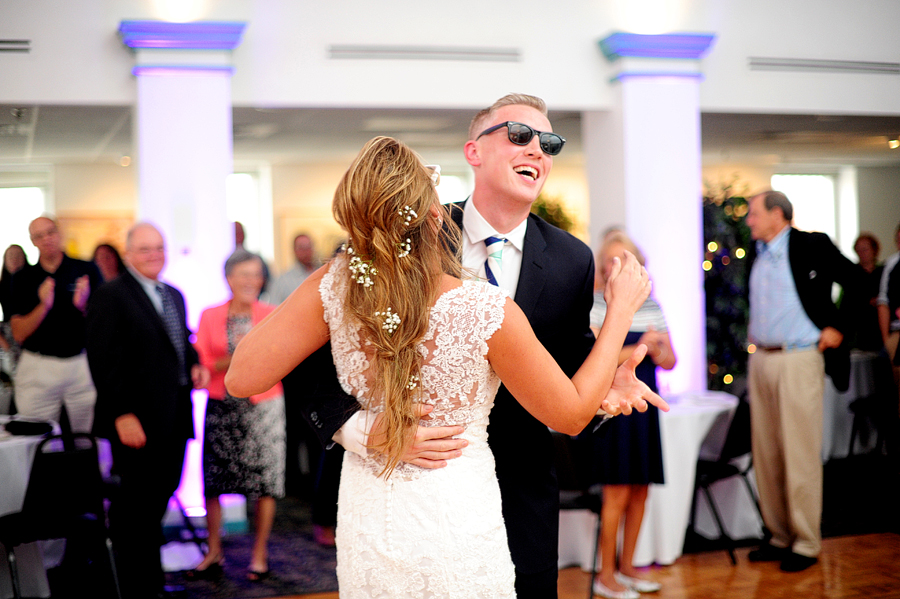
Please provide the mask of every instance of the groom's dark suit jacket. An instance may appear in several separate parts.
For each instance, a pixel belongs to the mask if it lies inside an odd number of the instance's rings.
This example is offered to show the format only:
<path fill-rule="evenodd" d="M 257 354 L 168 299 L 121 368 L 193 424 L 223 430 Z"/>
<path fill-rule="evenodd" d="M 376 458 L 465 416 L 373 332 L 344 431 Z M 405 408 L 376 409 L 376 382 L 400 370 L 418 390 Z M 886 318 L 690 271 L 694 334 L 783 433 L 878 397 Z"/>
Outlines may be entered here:
<path fill-rule="evenodd" d="M 558 541 L 558 487 L 553 463 L 554 449 L 548 428 L 530 415 L 502 386 L 490 417 L 489 444 L 494 454 L 511 554 L 517 571 L 526 574 L 556 568 Z M 589 315 L 593 301 L 594 263 L 591 251 L 582 241 L 530 214 L 524 240 L 522 265 L 515 300 L 528 318 L 538 338 L 568 375 L 572 376 L 590 351 L 595 339 L 589 327 Z M 328 345 L 301 364 L 291 375 L 305 381 L 310 394 L 304 398 L 305 416 L 324 444 L 331 443 L 331 437 L 359 406 L 354 398 L 344 395 L 337 383 Z M 458 225 L 462 225 L 464 203 L 455 205 L 452 216 Z"/>

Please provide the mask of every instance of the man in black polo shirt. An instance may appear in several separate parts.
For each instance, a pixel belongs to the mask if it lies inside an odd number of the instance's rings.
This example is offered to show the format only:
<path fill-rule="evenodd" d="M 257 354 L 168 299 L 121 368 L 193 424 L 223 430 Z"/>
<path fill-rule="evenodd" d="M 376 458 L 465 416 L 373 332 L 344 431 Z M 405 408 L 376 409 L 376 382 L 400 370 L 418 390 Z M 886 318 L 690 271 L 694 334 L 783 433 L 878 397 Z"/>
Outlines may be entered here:
<path fill-rule="evenodd" d="M 19 271 L 12 279 L 11 308 L 11 325 L 14 337 L 23 349 L 15 377 L 15 400 L 18 413 L 23 416 L 59 421 L 64 404 L 73 432 L 91 432 L 96 393 L 89 371 L 85 351 L 85 312 L 90 292 L 103 282 L 94 263 L 70 258 L 63 252 L 61 236 L 56 221 L 47 217 L 39 217 L 29 224 L 30 239 L 40 252 L 38 262 Z"/>

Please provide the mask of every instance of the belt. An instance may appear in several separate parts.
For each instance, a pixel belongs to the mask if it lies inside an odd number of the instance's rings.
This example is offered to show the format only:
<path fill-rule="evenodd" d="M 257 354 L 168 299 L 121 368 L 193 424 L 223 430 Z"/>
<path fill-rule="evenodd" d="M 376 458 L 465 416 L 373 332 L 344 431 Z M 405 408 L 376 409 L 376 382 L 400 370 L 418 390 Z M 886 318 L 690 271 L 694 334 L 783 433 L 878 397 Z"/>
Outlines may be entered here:
<path fill-rule="evenodd" d="M 799 351 L 815 347 L 815 344 L 793 344 L 771 345 L 756 344 L 756 349 L 760 351 L 771 352 L 778 352 L 785 351 L 783 352 Z"/>

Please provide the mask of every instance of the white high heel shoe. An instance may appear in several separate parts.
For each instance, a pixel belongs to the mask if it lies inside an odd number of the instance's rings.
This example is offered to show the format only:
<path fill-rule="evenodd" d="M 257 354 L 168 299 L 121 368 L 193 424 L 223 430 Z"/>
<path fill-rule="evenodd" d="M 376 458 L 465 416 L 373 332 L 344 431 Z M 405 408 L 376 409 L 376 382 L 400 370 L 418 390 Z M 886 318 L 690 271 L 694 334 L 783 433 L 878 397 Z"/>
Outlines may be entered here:
<path fill-rule="evenodd" d="M 632 578 L 619 572 L 614 573 L 614 579 L 620 584 L 639 593 L 651 593 L 659 591 L 661 588 L 661 584 L 657 582 Z"/>

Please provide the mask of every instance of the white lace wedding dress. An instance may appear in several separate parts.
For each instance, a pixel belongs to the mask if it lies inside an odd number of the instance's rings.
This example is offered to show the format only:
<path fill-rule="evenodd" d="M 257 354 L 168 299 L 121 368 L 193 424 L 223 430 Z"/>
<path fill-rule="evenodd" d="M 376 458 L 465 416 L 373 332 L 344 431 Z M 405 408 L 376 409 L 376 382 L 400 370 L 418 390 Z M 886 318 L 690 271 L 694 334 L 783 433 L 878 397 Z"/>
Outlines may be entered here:
<path fill-rule="evenodd" d="M 460 458 L 450 460 L 444 469 L 429 470 L 401 463 L 387 479 L 377 477 L 385 464 L 380 456 L 365 458 L 347 451 L 343 462 L 338 505 L 337 544 L 337 570 L 341 599 L 370 598 L 514 598 L 514 570 L 509 553 L 492 453 L 488 447 L 486 428 L 499 381 L 486 360 L 487 340 L 502 325 L 504 297 L 496 287 L 472 281 L 441 295 L 431 311 L 430 325 L 420 349 L 424 359 L 421 381 L 425 401 L 435 406 L 427 425 L 464 425 L 467 431 L 461 436 L 470 442 Z M 369 411 L 379 412 L 384 408 L 379 400 L 370 396 L 369 362 L 359 336 L 359 326 L 345 319 L 342 303 L 348 279 L 345 259 L 339 256 L 321 282 L 320 291 L 330 332 L 334 361 L 343 390 L 357 397 Z"/>

